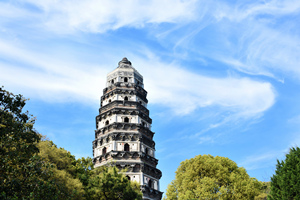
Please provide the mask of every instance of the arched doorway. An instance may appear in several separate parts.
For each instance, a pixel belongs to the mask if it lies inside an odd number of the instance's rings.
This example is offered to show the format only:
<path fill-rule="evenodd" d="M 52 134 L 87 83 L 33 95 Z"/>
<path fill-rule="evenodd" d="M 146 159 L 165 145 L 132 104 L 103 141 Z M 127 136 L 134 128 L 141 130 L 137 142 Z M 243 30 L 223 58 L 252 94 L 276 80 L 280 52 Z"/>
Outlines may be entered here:
<path fill-rule="evenodd" d="M 127 117 L 125 117 L 124 120 L 125 123 L 129 123 L 129 118 Z"/>
<path fill-rule="evenodd" d="M 127 142 L 124 146 L 124 151 L 128 151 L 127 152 L 130 150 L 130 147 L 128 143 Z"/>
<path fill-rule="evenodd" d="M 105 146 L 102 150 L 102 155 L 106 154 L 106 148 Z"/>
<path fill-rule="evenodd" d="M 148 182 L 148 187 L 152 188 L 152 181 L 151 178 Z"/>

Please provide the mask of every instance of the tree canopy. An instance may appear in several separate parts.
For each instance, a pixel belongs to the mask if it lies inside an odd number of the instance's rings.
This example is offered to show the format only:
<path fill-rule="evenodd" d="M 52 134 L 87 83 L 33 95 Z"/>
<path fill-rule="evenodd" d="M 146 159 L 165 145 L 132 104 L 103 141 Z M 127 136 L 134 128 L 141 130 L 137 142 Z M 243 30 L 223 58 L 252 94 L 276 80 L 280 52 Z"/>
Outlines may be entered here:
<path fill-rule="evenodd" d="M 177 169 L 175 179 L 168 186 L 165 199 L 170 199 L 174 200 L 179 199 L 206 199 L 215 200 L 220 199 L 225 200 L 239 200 L 243 199 L 248 200 L 253 199 L 261 193 L 262 184 L 254 178 L 249 177 L 245 169 L 236 165 L 238 164 L 227 158 L 218 156 L 214 157 L 210 155 L 199 155 L 191 159 L 183 161 Z"/>
<path fill-rule="evenodd" d="M 139 184 L 135 182 L 130 181 L 123 173 L 117 173 L 120 171 L 115 167 L 102 167 L 94 169 L 90 178 L 88 194 L 89 194 L 89 199 L 106 200 L 121 200 L 125 199 L 136 200 L 142 199 L 142 195 Z"/>
<path fill-rule="evenodd" d="M 36 132 L 33 127 L 34 119 L 26 112 L 22 112 L 22 110 L 25 105 L 25 99 L 20 95 L 15 95 L 7 91 L 0 87 L 0 191 L 1 191 L 0 195 L 1 199 L 23 199 L 42 194 L 40 188 L 44 188 L 44 191 L 51 189 L 51 184 L 45 184 L 44 180 L 48 178 L 51 174 L 50 166 L 46 165 L 37 155 L 39 151 L 36 145 L 41 140 L 41 135 Z"/>
<path fill-rule="evenodd" d="M 115 167 L 107 167 L 93 168 L 92 159 L 88 157 L 76 160 L 72 154 L 63 148 L 59 148 L 51 141 L 41 141 L 38 145 L 40 151 L 39 155 L 48 162 L 52 163 L 55 167 L 54 176 L 59 183 L 65 187 L 64 192 L 60 195 L 65 195 L 63 199 L 68 199 L 68 197 L 73 197 L 70 199 L 82 199 L 97 200 L 101 199 L 106 200 L 128 199 L 137 200 L 143 198 L 139 188 L 139 184 L 128 180 L 128 178 Z"/>
<path fill-rule="evenodd" d="M 281 200 L 300 199 L 300 178 L 299 180 L 300 174 L 300 148 L 298 147 L 292 147 L 287 155 L 284 161 L 281 161 L 277 160 L 276 170 L 275 173 L 271 179 L 271 190 L 268 199 L 275 200 Z"/>

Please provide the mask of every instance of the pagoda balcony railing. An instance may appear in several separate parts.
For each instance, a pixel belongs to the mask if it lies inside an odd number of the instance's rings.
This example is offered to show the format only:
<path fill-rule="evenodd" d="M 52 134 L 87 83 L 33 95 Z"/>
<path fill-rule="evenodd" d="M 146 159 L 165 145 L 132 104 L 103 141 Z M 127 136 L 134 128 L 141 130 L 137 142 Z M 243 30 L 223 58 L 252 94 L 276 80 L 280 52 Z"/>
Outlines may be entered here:
<path fill-rule="evenodd" d="M 111 133 L 103 135 L 99 135 L 93 142 L 94 147 L 95 149 L 98 145 L 102 146 L 101 145 L 108 143 L 112 140 L 113 141 L 121 141 L 126 142 L 135 141 L 140 141 L 152 148 L 155 149 L 155 142 L 142 134 L 143 133 L 135 133 L 117 132 L 111 132 Z"/>
<path fill-rule="evenodd" d="M 94 157 L 94 162 L 99 161 L 99 163 L 106 162 L 107 160 L 111 160 L 112 157 L 115 162 L 116 162 L 119 160 L 126 159 L 130 161 L 135 161 L 138 159 L 149 165 L 154 168 L 155 168 L 158 163 L 158 159 L 155 158 L 143 152 L 137 151 L 109 151 L 102 155 L 100 155 L 96 157 Z"/>
<path fill-rule="evenodd" d="M 147 115 L 149 115 L 149 110 L 142 105 L 138 102 L 134 101 L 127 101 L 119 100 L 115 100 L 110 103 L 104 106 L 103 106 L 99 109 L 99 113 L 101 114 L 113 108 L 136 108 L 136 109 L 141 111 Z"/>
<path fill-rule="evenodd" d="M 99 135 L 103 135 L 109 133 L 110 131 L 119 130 L 133 131 L 135 130 L 143 134 L 147 137 L 152 140 L 153 136 L 155 133 L 150 130 L 149 128 L 145 127 L 141 124 L 137 123 L 128 123 L 114 122 L 114 123 L 107 125 L 106 126 L 99 129 L 95 130 L 95 135 L 99 137 Z"/>
<path fill-rule="evenodd" d="M 143 197 L 154 199 L 162 199 L 163 192 L 160 191 L 152 188 L 147 185 L 141 185 L 140 188 L 143 194 Z"/>
<path fill-rule="evenodd" d="M 101 121 L 103 119 L 105 120 L 108 116 L 115 115 L 127 115 L 138 116 L 142 118 L 145 121 L 150 124 L 152 124 L 152 120 L 149 116 L 142 112 L 138 112 L 140 111 L 138 109 L 128 108 L 113 108 L 109 110 L 108 110 L 105 112 L 99 114 L 96 119 L 98 120 L 96 121 Z"/>
<path fill-rule="evenodd" d="M 121 82 L 118 82 L 114 83 L 114 84 L 103 89 L 103 94 L 104 94 L 116 88 L 127 88 L 134 87 L 135 89 L 136 90 L 140 92 L 141 94 L 146 96 L 147 95 L 147 91 L 140 86 L 134 83 L 127 83 Z"/>
<path fill-rule="evenodd" d="M 136 95 L 137 96 L 141 99 L 146 103 L 148 103 L 148 102 L 147 98 L 138 91 L 134 90 L 121 89 L 117 88 L 113 90 L 112 90 L 109 92 L 105 94 L 101 97 L 101 101 L 102 101 L 116 94 L 132 95 Z"/>

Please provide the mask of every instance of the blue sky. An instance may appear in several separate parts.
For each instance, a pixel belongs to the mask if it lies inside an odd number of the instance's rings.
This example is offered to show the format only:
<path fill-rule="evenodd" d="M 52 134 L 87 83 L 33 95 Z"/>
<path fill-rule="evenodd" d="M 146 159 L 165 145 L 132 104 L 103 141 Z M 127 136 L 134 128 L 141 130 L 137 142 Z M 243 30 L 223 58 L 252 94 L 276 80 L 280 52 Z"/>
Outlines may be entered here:
<path fill-rule="evenodd" d="M 300 89 L 300 1 L 296 0 L 277 1 L 273 0 L 258 1 L 184 0 L 145 1 L 131 0 L 126 1 L 116 0 L 46 0 L 40 1 L 26 0 L 0 1 L 0 80 L 5 89 L 17 94 L 21 93 L 30 100 L 26 106 L 30 113 L 37 118 L 36 129 L 58 145 L 68 150 L 77 157 L 92 156 L 92 142 L 94 138 L 95 118 L 98 113 L 100 97 L 105 86 L 106 74 L 116 68 L 118 62 L 125 56 L 144 77 L 145 88 L 148 92 L 150 116 L 153 120 L 152 130 L 156 133 L 154 139 L 156 143 L 156 156 L 159 160 L 158 168 L 162 170 L 163 176 L 160 183 L 163 192 L 174 177 L 180 162 L 200 154 L 208 154 L 228 157 L 247 170 L 250 175 L 262 181 L 269 181 L 275 169 L 276 159 L 283 159 L 289 148 L 300 144 Z"/>

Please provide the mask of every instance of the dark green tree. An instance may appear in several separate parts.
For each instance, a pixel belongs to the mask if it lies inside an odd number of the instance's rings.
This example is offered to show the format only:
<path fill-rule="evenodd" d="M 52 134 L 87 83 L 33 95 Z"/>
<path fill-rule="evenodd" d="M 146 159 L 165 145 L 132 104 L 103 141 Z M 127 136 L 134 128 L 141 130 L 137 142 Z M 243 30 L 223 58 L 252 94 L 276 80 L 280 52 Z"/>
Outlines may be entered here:
<path fill-rule="evenodd" d="M 86 191 L 89 184 L 90 178 L 92 174 L 94 167 L 92 160 L 92 158 L 88 157 L 87 158 L 83 157 L 78 159 L 77 159 L 75 167 L 76 176 L 82 183 Z"/>
<path fill-rule="evenodd" d="M 271 189 L 270 194 L 267 199 L 274 200 L 293 200 L 300 199 L 300 148 L 298 147 L 292 147 L 287 155 L 284 161 L 281 161 L 277 160 L 276 170 L 275 173 L 271 179 Z"/>
<path fill-rule="evenodd" d="M 81 180 L 77 178 L 76 166 L 77 162 L 74 155 L 73 155 L 68 151 L 62 148 L 58 148 L 52 141 L 46 140 L 38 143 L 38 147 L 40 151 L 38 155 L 46 162 L 53 166 L 51 180 L 60 188 L 55 188 L 60 191 L 59 199 L 84 199 L 85 192 Z"/>
<path fill-rule="evenodd" d="M 181 162 L 181 163 L 176 172 L 176 176 L 169 186 L 168 186 L 165 199 L 170 199 L 174 200 L 179 199 L 201 199 L 220 200 L 218 199 L 227 200 L 243 200 L 241 199 L 249 200 L 253 199 L 261 193 L 262 184 L 254 178 L 249 177 L 245 169 L 236 165 L 238 164 L 227 158 L 218 156 L 214 157 L 210 155 L 199 155 L 194 158 Z"/>
<path fill-rule="evenodd" d="M 38 146 L 40 150 L 39 156 L 49 163 L 50 163 L 54 166 L 52 179 L 56 182 L 55 183 L 61 186 L 60 195 L 59 199 L 82 199 L 97 200 L 101 199 L 105 200 L 130 199 L 141 199 L 141 193 L 139 188 L 139 184 L 129 181 L 127 177 L 115 167 L 107 167 L 93 168 L 92 159 L 88 157 L 86 158 L 81 158 L 76 160 L 72 154 L 63 148 L 58 148 L 52 141 L 47 140 L 39 142 Z"/>
<path fill-rule="evenodd" d="M 89 182 L 89 189 L 88 191 L 89 199 L 96 200 L 121 200 L 125 199 L 136 200 L 142 200 L 142 194 L 140 190 L 138 182 L 133 182 L 129 180 L 123 173 L 119 173 L 119 170 L 115 167 L 100 167 L 94 169 Z"/>
<path fill-rule="evenodd" d="M 15 95 L 5 90 L 1 86 L 0 91 L 0 199 L 38 199 L 44 197 L 43 199 L 50 199 L 51 194 L 60 194 L 56 191 L 55 183 L 51 180 L 52 172 L 52 166 L 41 159 L 37 154 L 39 151 L 37 144 L 41 139 L 41 135 L 36 132 L 33 127 L 34 119 L 26 112 L 22 112 L 26 100 L 20 95 Z M 52 195 L 51 199 L 55 198 L 55 195 Z"/>

